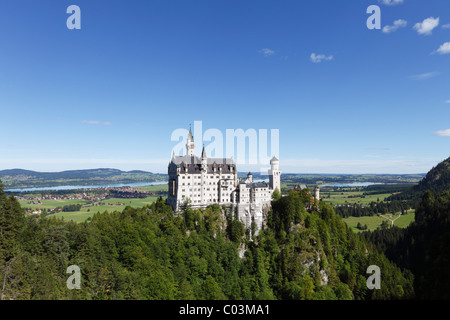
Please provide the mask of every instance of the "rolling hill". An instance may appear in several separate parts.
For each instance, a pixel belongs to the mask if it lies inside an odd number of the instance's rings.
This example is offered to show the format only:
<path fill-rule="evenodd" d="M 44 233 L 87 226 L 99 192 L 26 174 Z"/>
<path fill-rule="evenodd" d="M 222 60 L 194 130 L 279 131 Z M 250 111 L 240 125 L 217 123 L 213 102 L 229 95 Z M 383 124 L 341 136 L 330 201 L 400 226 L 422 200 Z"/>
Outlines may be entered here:
<path fill-rule="evenodd" d="M 440 194 L 446 190 L 450 188 L 450 157 L 445 160 L 441 162 L 436 166 L 432 168 L 418 184 L 414 186 L 410 189 L 405 191 L 400 194 L 394 195 L 386 199 L 390 201 L 395 200 L 410 200 L 419 201 L 427 190 L 431 191 L 434 195 Z"/>
<path fill-rule="evenodd" d="M 6 189 L 11 188 L 34 187 L 47 187 L 65 185 L 88 185 L 110 183 L 125 183 L 142 182 L 165 181 L 168 177 L 163 174 L 157 174 L 150 172 L 136 170 L 132 171 L 122 171 L 117 169 L 105 168 L 98 168 L 100 169 L 74 170 L 59 172 L 39 172 L 21 169 L 0 170 L 0 179 L 3 183 Z"/>

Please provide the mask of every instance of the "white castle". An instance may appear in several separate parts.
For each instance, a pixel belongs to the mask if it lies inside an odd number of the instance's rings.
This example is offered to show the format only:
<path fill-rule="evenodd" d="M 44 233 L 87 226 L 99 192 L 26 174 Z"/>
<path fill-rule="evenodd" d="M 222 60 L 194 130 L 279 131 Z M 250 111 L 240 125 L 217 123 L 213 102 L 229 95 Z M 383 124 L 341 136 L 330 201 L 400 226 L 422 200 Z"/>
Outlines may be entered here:
<path fill-rule="evenodd" d="M 195 147 L 191 129 L 188 135 L 186 146 L 186 155 L 182 156 L 173 155 L 168 167 L 169 183 L 167 203 L 177 212 L 188 202 L 192 208 L 204 208 L 213 204 L 217 204 L 237 208 L 238 217 L 244 224 L 246 228 L 250 228 L 252 223 L 255 222 L 257 234 L 263 226 L 265 214 L 269 211 L 273 193 L 275 189 L 281 190 L 280 179 L 279 160 L 274 156 L 270 162 L 271 167 L 268 171 L 269 175 L 269 183 L 263 182 L 254 182 L 249 172 L 246 179 L 242 178 L 238 180 L 236 165 L 232 158 L 207 158 L 204 146 L 201 157 L 197 157 L 194 152 Z"/>

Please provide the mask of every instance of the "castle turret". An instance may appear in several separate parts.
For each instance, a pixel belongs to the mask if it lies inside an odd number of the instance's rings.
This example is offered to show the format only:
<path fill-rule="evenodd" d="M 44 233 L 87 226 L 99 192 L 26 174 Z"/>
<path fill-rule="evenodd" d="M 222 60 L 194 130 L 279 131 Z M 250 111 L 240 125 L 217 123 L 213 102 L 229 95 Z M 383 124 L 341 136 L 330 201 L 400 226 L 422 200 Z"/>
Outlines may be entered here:
<path fill-rule="evenodd" d="M 280 180 L 281 172 L 279 169 L 279 161 L 275 156 L 270 160 L 271 170 L 270 168 L 268 172 L 269 174 L 269 187 L 273 190 L 278 189 L 278 191 L 281 191 L 281 182 Z"/>
<path fill-rule="evenodd" d="M 195 148 L 194 141 L 191 129 L 190 128 L 189 133 L 187 138 L 186 149 L 186 155 L 193 157 L 195 154 Z"/>
<path fill-rule="evenodd" d="M 314 190 L 314 196 L 315 200 L 319 201 L 320 199 L 320 190 L 319 186 L 316 186 Z"/>
<path fill-rule="evenodd" d="M 207 166 L 207 158 L 206 153 L 204 145 L 203 147 L 201 160 L 202 164 L 202 169 L 205 170 L 206 170 Z"/>

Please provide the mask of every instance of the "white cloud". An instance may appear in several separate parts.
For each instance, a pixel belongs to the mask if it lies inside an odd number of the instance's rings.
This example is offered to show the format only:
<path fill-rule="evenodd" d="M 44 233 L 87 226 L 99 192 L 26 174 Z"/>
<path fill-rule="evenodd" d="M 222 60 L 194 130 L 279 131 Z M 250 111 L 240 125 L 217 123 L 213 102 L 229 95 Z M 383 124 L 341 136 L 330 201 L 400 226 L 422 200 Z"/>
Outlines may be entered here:
<path fill-rule="evenodd" d="M 407 21 L 401 19 L 397 19 L 399 20 L 394 21 L 393 25 L 388 25 L 384 27 L 383 26 L 382 32 L 384 33 L 388 33 L 395 32 L 397 29 L 402 27 L 406 27 L 407 23 Z"/>
<path fill-rule="evenodd" d="M 402 4 L 405 1 L 403 0 L 379 0 L 379 2 L 385 5 L 391 6 L 394 5 Z"/>
<path fill-rule="evenodd" d="M 101 125 L 99 124 L 107 125 L 111 125 L 111 123 L 109 122 L 103 122 L 95 120 L 83 120 L 82 123 L 90 124 L 95 125 Z"/>
<path fill-rule="evenodd" d="M 450 42 L 445 42 L 447 43 L 442 44 L 439 49 L 436 50 L 436 53 L 443 54 L 449 54 L 450 52 Z"/>
<path fill-rule="evenodd" d="M 445 29 L 450 29 L 450 23 L 448 24 L 442 25 L 442 28 Z"/>
<path fill-rule="evenodd" d="M 333 55 L 327 56 L 323 54 L 316 55 L 315 53 L 312 53 L 310 56 L 311 61 L 315 63 L 319 63 L 323 61 L 328 61 L 333 60 Z"/>
<path fill-rule="evenodd" d="M 419 22 L 415 24 L 413 28 L 420 34 L 423 35 L 431 35 L 433 29 L 437 27 L 439 24 L 439 18 L 440 17 L 436 18 L 431 17 L 426 19 L 422 22 Z"/>
<path fill-rule="evenodd" d="M 450 129 L 445 129 L 447 130 L 440 130 L 433 133 L 438 136 L 445 137 L 450 136 Z"/>
<path fill-rule="evenodd" d="M 439 75 L 439 72 L 429 72 L 427 73 L 419 74 L 411 76 L 412 79 L 417 80 L 425 80 L 436 76 Z"/>
<path fill-rule="evenodd" d="M 450 103 L 450 100 L 446 100 L 445 103 Z"/>
<path fill-rule="evenodd" d="M 264 57 L 269 57 L 275 54 L 275 51 L 271 49 L 268 48 L 264 48 L 258 51 L 264 55 Z"/>

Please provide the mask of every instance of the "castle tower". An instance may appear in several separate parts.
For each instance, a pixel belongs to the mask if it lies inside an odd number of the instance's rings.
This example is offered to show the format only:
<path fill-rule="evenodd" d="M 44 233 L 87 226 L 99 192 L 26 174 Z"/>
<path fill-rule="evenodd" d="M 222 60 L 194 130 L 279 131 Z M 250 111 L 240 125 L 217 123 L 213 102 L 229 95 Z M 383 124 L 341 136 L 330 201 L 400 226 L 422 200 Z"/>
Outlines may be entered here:
<path fill-rule="evenodd" d="M 206 153 L 204 145 L 203 147 L 201 160 L 202 164 L 202 169 L 206 171 L 207 167 L 207 158 Z"/>
<path fill-rule="evenodd" d="M 187 138 L 186 149 L 186 155 L 193 157 L 195 154 L 195 148 L 194 141 L 191 129 L 190 128 L 189 133 Z"/>
<path fill-rule="evenodd" d="M 280 181 L 281 172 L 279 169 L 279 161 L 275 156 L 270 160 L 271 170 L 270 168 L 268 172 L 269 174 L 269 185 L 272 190 L 278 189 L 279 192 L 281 192 L 281 179 Z"/>
<path fill-rule="evenodd" d="M 320 190 L 319 186 L 316 186 L 314 190 L 314 196 L 315 200 L 319 201 L 320 199 Z"/>

